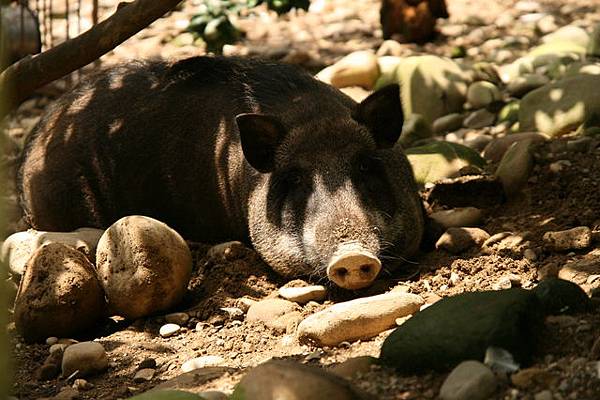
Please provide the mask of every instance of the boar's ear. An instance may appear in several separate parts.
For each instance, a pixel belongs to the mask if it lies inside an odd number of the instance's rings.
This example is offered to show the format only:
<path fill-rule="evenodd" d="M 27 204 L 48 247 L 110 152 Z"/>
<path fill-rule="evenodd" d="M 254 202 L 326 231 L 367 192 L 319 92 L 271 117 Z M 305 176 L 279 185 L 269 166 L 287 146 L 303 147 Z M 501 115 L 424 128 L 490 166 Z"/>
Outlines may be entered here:
<path fill-rule="evenodd" d="M 370 131 L 378 147 L 385 148 L 392 147 L 396 142 L 401 134 L 403 122 L 403 113 L 400 98 L 399 86 L 396 84 L 392 84 L 381 89 L 372 94 L 360 103 L 357 106 L 352 114 L 352 118 L 359 123 L 365 125 Z"/>
<path fill-rule="evenodd" d="M 269 115 L 265 115 L 250 113 L 236 115 L 236 121 L 240 135 L 242 149 L 245 157 L 249 164 L 258 171 L 264 173 L 271 172 L 275 166 L 275 156 L 277 147 L 282 141 L 286 134 L 286 130 L 280 121 L 275 117 Z"/>

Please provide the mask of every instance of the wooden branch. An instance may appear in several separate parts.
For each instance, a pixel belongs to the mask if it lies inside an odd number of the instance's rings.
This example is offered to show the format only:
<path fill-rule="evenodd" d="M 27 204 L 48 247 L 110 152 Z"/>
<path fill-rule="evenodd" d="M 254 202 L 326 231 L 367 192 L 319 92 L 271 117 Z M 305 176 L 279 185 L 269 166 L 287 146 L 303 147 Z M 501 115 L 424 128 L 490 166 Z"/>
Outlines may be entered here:
<path fill-rule="evenodd" d="M 94 61 L 146 27 L 172 9 L 183 0 L 136 0 L 130 3 L 121 3 L 114 14 L 104 21 L 82 34 L 40 54 L 23 59 L 7 68 L 0 76 L 0 99 L 4 100 L 0 112 L 0 121 L 12 110 L 33 93 L 37 89 L 78 69 Z"/>

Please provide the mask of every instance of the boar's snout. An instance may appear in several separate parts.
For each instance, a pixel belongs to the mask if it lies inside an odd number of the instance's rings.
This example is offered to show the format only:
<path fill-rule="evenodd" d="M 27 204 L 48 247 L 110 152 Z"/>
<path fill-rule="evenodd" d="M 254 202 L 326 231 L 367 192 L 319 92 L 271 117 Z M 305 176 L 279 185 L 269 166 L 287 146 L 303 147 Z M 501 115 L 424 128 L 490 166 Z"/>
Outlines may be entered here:
<path fill-rule="evenodd" d="M 341 245 L 331 258 L 327 268 L 327 275 L 329 279 L 338 286 L 345 289 L 354 290 L 370 286 L 381 270 L 381 263 L 379 259 L 369 251 L 356 244 Z"/>

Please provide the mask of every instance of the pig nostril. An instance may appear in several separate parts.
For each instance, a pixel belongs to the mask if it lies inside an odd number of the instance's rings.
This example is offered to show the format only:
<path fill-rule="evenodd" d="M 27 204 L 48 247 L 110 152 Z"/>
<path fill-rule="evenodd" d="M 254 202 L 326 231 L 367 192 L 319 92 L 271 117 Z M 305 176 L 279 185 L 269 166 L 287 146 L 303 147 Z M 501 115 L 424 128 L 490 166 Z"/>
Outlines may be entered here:
<path fill-rule="evenodd" d="M 365 274 L 369 274 L 370 273 L 372 269 L 371 265 L 365 264 L 360 267 L 360 271 Z"/>
<path fill-rule="evenodd" d="M 343 278 L 348 275 L 348 269 L 344 267 L 342 267 L 335 270 L 335 274 L 342 278 Z"/>

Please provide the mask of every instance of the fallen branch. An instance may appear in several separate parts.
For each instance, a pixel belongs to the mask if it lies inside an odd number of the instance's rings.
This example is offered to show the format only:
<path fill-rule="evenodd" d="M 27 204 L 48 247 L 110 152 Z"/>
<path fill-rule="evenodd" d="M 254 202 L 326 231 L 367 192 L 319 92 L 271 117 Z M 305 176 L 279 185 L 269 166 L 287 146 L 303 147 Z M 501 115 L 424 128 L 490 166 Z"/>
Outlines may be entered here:
<path fill-rule="evenodd" d="M 94 61 L 146 27 L 172 9 L 183 0 L 136 0 L 130 3 L 121 3 L 114 14 L 104 21 L 82 34 L 40 54 L 23 59 L 7 68 L 0 76 L 0 99 L 4 100 L 0 112 L 0 121 L 37 89 L 78 69 Z"/>

